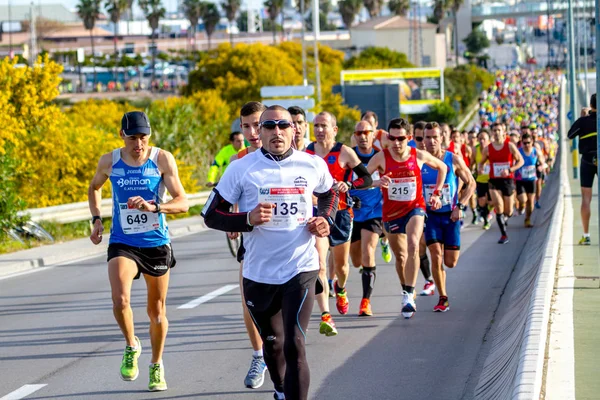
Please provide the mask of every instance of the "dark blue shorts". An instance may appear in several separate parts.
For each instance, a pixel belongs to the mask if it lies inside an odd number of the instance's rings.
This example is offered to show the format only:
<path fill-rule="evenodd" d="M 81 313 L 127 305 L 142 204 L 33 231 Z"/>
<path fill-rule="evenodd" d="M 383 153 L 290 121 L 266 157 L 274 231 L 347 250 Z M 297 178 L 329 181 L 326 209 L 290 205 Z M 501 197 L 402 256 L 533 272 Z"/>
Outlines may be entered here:
<path fill-rule="evenodd" d="M 426 243 L 428 246 L 435 243 L 439 243 L 443 244 L 446 250 L 460 250 L 460 220 L 453 222 L 450 218 L 452 212 L 441 213 L 429 212 L 427 223 L 425 227 L 425 235 Z"/>
<path fill-rule="evenodd" d="M 353 224 L 353 218 L 348 210 L 338 210 L 335 218 L 334 225 L 330 229 L 329 241 L 331 248 L 345 243 L 349 241 L 351 237 L 352 230 Z"/>
<path fill-rule="evenodd" d="M 406 234 L 406 227 L 410 219 L 414 216 L 423 216 L 427 219 L 427 215 L 424 209 L 419 208 L 415 208 L 415 209 L 411 211 L 407 214 L 399 218 L 384 223 L 385 230 L 391 234 Z"/>

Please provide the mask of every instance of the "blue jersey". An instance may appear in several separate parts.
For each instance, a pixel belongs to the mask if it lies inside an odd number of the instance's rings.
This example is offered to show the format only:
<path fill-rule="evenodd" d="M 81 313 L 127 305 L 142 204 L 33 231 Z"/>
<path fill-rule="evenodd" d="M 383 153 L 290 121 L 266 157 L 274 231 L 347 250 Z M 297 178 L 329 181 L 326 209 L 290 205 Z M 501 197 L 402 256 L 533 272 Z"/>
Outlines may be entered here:
<path fill-rule="evenodd" d="M 408 143 L 408 146 L 413 148 L 417 148 L 417 144 L 416 144 L 415 140 L 411 139 Z"/>
<path fill-rule="evenodd" d="M 112 186 L 113 214 L 110 239 L 110 243 L 121 243 L 129 246 L 146 248 L 162 246 L 170 242 L 165 214 L 148 212 L 129 208 L 127 202 L 130 197 L 140 196 L 149 203 L 163 203 L 165 199 L 165 188 L 162 176 L 158 168 L 158 154 L 160 149 L 152 147 L 149 159 L 141 166 L 128 166 L 121 157 L 121 149 L 114 150 L 112 154 L 112 168 L 110 179 Z"/>
<path fill-rule="evenodd" d="M 433 169 L 424 163 L 421 170 L 423 186 L 423 192 L 427 207 L 427 213 L 436 212 L 438 213 L 451 212 L 456 205 L 457 201 L 458 184 L 456 175 L 453 166 L 453 153 L 446 150 L 443 162 L 447 165 L 447 172 L 442 191 L 442 195 L 440 199 L 442 203 L 442 207 L 439 209 L 434 211 L 430 209 L 429 204 L 432 194 L 436 187 L 437 177 L 437 170 Z"/>
<path fill-rule="evenodd" d="M 528 181 L 535 181 L 537 178 L 536 173 L 536 169 L 538 158 L 537 150 L 534 146 L 530 154 L 531 155 L 526 155 L 523 148 L 519 148 L 519 151 L 524 160 L 524 165 L 516 171 L 515 176 L 515 180 Z"/>
<path fill-rule="evenodd" d="M 361 209 L 354 209 L 354 221 L 361 222 L 376 218 L 382 218 L 382 194 L 380 189 L 372 187 L 368 189 L 354 190 L 350 190 L 350 195 L 360 198 L 361 202 Z M 361 154 L 357 146 L 353 148 L 355 152 L 363 164 L 366 166 L 370 160 L 377 152 L 373 148 L 370 154 Z M 379 175 L 377 171 L 373 175 L 373 180 L 379 180 Z"/>

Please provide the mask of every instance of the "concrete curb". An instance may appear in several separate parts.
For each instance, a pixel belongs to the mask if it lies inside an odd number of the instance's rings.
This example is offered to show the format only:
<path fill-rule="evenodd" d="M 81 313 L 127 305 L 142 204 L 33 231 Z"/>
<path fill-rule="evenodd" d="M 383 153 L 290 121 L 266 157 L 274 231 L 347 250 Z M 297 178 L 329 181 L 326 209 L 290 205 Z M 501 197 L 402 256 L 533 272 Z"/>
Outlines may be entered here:
<path fill-rule="evenodd" d="M 0 258 L 0 278 L 4 278 L 38 269 L 80 261 L 106 254 L 108 246 L 109 237 L 107 234 L 100 245 L 94 246 L 90 246 L 89 239 L 78 239 L 73 241 L 51 245 L 44 246 L 34 249 L 30 249 L 4 255 L 10 259 L 5 261 Z M 202 217 L 192 217 L 178 220 L 174 220 L 169 223 L 169 232 L 172 238 L 177 238 L 201 232 L 209 229 L 206 226 Z M 37 250 L 36 253 L 41 253 L 36 256 L 28 255 L 29 250 Z"/>
<path fill-rule="evenodd" d="M 568 184 L 566 174 L 567 164 L 566 143 L 563 130 L 561 145 L 561 163 L 559 173 L 559 190 L 557 202 L 551 220 L 551 229 L 548 233 L 548 238 L 540 271 L 537 277 L 527 313 L 526 326 L 519 354 L 519 363 L 515 378 L 513 382 L 512 395 L 512 400 L 536 400 L 540 398 L 544 373 L 544 366 L 551 308 L 551 303 L 560 246 L 564 211 L 564 185 Z M 563 86 L 562 93 L 566 93 Z"/>

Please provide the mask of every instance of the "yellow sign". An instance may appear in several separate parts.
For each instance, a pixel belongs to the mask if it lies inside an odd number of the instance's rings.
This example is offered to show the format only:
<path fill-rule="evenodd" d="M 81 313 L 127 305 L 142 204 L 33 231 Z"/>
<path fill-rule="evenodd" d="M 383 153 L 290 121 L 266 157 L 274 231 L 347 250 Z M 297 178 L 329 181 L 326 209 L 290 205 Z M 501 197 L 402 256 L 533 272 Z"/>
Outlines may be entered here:
<path fill-rule="evenodd" d="M 342 71 L 342 83 L 356 81 L 370 81 L 379 80 L 402 79 L 429 78 L 440 78 L 442 73 L 441 69 L 393 69 L 389 70 L 367 70 L 363 71 L 357 70 Z"/>

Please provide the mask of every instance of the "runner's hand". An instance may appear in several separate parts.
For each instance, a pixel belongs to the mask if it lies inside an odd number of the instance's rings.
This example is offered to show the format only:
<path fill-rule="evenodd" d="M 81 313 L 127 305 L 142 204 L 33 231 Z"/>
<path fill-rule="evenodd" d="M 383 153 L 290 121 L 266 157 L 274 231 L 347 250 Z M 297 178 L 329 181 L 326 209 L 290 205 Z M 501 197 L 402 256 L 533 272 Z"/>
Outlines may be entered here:
<path fill-rule="evenodd" d="M 437 210 L 441 208 L 441 201 L 440 196 L 434 194 L 434 195 L 431 196 L 430 201 L 430 206 L 433 211 Z"/>
<path fill-rule="evenodd" d="M 137 196 L 129 198 L 127 203 L 129 208 L 133 208 L 146 212 L 153 212 L 156 208 L 155 204 L 151 204 L 145 200 L 140 196 Z"/>
<path fill-rule="evenodd" d="M 510 174 L 510 170 L 508 169 L 504 169 L 503 171 L 502 169 L 501 176 L 504 177 L 508 177 Z"/>
<path fill-rule="evenodd" d="M 455 207 L 452 212 L 450 217 L 451 221 L 455 222 L 459 220 L 462 216 L 462 211 L 457 207 Z"/>
<path fill-rule="evenodd" d="M 90 239 L 93 244 L 97 245 L 101 243 L 102 239 L 103 232 L 104 230 L 103 225 L 101 220 L 96 220 L 93 225 L 92 234 L 91 232 Z"/>
<path fill-rule="evenodd" d="M 380 177 L 380 187 L 385 188 L 387 189 L 390 183 L 391 183 L 391 179 L 388 174 L 387 174 Z"/>
<path fill-rule="evenodd" d="M 240 232 L 227 232 L 227 235 L 229 239 L 234 240 L 238 238 L 240 234 L 238 233 Z"/>
<path fill-rule="evenodd" d="M 349 189 L 347 184 L 346 183 L 342 181 L 339 181 L 336 183 L 337 187 L 337 188 L 340 193 L 344 193 L 348 192 Z"/>
<path fill-rule="evenodd" d="M 255 226 L 261 225 L 270 221 L 272 217 L 272 213 L 273 207 L 274 209 L 276 204 L 265 202 L 258 204 L 250 213 L 249 219 L 251 224 Z"/>
<path fill-rule="evenodd" d="M 325 237 L 329 236 L 330 232 L 330 227 L 328 222 L 322 217 L 312 217 L 307 221 L 307 225 L 310 233 L 319 237 Z"/>

